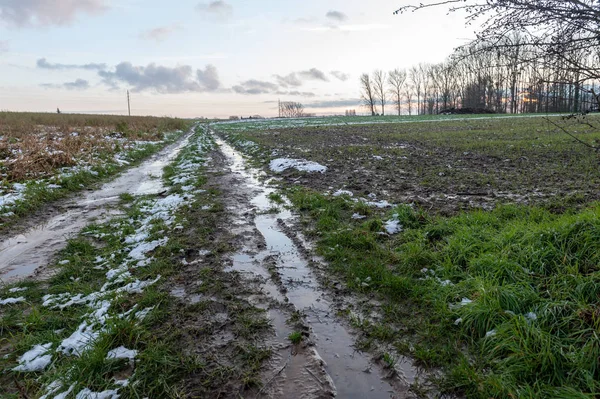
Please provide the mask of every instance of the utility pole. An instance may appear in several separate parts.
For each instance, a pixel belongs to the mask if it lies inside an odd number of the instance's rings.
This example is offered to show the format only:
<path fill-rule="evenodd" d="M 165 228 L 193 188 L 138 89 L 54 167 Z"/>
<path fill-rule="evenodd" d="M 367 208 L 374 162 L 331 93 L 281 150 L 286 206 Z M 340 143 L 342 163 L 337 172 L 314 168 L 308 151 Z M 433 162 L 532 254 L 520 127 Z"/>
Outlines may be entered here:
<path fill-rule="evenodd" d="M 130 96 L 129 89 L 128 91 L 127 89 L 127 94 L 128 110 L 128 115 L 131 116 L 130 98 Z"/>

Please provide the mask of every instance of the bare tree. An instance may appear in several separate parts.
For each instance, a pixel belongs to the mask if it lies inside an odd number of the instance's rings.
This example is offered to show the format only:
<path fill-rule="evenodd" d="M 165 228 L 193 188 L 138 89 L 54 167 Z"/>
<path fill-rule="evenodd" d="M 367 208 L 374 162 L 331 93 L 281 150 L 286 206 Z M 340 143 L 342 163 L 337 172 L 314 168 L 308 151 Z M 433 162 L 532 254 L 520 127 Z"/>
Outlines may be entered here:
<path fill-rule="evenodd" d="M 481 50 L 492 48 L 497 51 L 526 45 L 534 49 L 531 53 L 538 68 L 560 68 L 567 73 L 577 72 L 570 77 L 577 77 L 580 86 L 583 81 L 600 79 L 600 56 L 598 42 L 600 35 L 600 3 L 596 0 L 430 0 L 402 7 L 394 13 L 400 13 L 434 7 L 445 6 L 452 12 L 466 12 L 466 24 L 480 23 L 482 18 L 487 18 L 482 25 L 482 29 L 477 35 L 477 42 L 482 45 Z M 506 39 L 516 32 L 520 35 L 518 44 Z M 587 57 L 576 56 L 582 50 Z M 594 91 L 593 93 L 600 103 L 600 96 Z M 514 103 L 510 106 L 514 110 Z"/>
<path fill-rule="evenodd" d="M 378 99 L 381 105 L 382 115 L 385 115 L 385 106 L 387 102 L 386 93 L 386 80 L 387 76 L 386 72 L 381 70 L 377 70 L 373 72 L 373 79 L 376 98 Z"/>
<path fill-rule="evenodd" d="M 280 105 L 281 111 L 281 116 L 287 118 L 294 118 L 301 117 L 305 115 L 304 110 L 304 105 L 298 102 L 281 102 Z"/>
<path fill-rule="evenodd" d="M 421 100 L 421 96 L 423 92 L 423 82 L 421 73 L 421 69 L 417 66 L 413 66 L 410 70 L 410 78 L 412 85 L 413 90 L 417 97 L 417 114 L 419 114 Z"/>
<path fill-rule="evenodd" d="M 402 93 L 403 88 L 407 78 L 406 70 L 397 68 L 389 72 L 388 78 L 388 82 L 390 86 L 390 92 L 392 95 L 393 100 L 399 116 L 401 115 Z"/>
<path fill-rule="evenodd" d="M 362 74 L 360 78 L 361 88 L 361 97 L 364 106 L 370 110 L 372 116 L 376 116 L 376 96 L 374 87 L 369 74 Z"/>
<path fill-rule="evenodd" d="M 412 106 L 413 98 L 414 88 L 410 86 L 406 86 L 404 93 L 406 100 L 407 105 L 409 114 L 409 116 L 412 116 Z"/>

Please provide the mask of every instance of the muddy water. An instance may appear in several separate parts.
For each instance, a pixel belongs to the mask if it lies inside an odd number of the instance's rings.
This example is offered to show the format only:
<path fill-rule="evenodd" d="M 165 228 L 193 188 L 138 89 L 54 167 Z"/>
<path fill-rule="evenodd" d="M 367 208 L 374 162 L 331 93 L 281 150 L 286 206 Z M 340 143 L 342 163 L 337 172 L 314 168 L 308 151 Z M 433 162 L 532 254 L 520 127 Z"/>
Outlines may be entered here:
<path fill-rule="evenodd" d="M 415 371 L 411 365 L 407 364 L 397 367 L 400 377 L 392 384 L 383 378 L 383 370 L 373 363 L 368 356 L 355 350 L 353 346 L 354 340 L 351 334 L 336 316 L 333 307 L 320 287 L 307 261 L 293 241 L 284 233 L 280 223 L 292 220 L 293 216 L 291 212 L 286 210 L 265 214 L 273 205 L 267 196 L 275 190 L 259 180 L 261 172 L 248 167 L 242 156 L 224 141 L 217 138 L 217 142 L 228 161 L 231 172 L 238 175 L 247 191 L 252 193 L 253 198 L 248 206 L 258 213 L 253 220 L 254 226 L 264 238 L 266 247 L 256 249 L 250 243 L 243 253 L 235 255 L 233 259 L 233 269 L 257 276 L 264 280 L 263 288 L 274 300 L 281 301 L 281 297 L 305 314 L 311 330 L 311 338 L 315 345 L 316 356 L 321 357 L 326 364 L 325 368 L 331 379 L 340 398 L 384 398 L 409 396 L 409 385 L 414 381 Z M 271 310 L 272 323 L 279 336 L 288 336 L 289 330 L 276 310 Z M 248 210 L 241 206 L 236 213 L 248 215 Z M 276 282 L 272 281 L 274 273 Z M 277 292 L 276 284 L 281 292 Z"/>
<path fill-rule="evenodd" d="M 95 220 L 103 219 L 115 214 L 111 206 L 117 203 L 121 194 L 128 193 L 134 195 L 154 194 L 159 193 L 163 190 L 162 179 L 162 169 L 172 161 L 187 144 L 192 133 L 194 133 L 190 131 L 175 143 L 167 147 L 140 165 L 129 169 L 114 180 L 105 184 L 98 190 L 81 194 L 69 200 L 64 205 L 64 212 L 49 219 L 20 235 L 8 238 L 0 243 L 0 282 L 10 282 L 33 275 L 38 269 L 47 265 L 55 253 L 65 247 L 67 239 Z"/>

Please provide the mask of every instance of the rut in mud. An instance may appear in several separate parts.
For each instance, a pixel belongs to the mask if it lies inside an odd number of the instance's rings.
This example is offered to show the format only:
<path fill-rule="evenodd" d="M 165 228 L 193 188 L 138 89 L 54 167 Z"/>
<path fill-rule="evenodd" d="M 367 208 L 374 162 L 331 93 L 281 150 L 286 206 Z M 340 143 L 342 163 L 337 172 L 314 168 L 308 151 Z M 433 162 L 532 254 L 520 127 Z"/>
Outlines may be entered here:
<path fill-rule="evenodd" d="M 304 392 L 306 397 L 327 397 L 333 395 L 345 398 L 372 398 L 411 397 L 410 388 L 417 371 L 406 358 L 398 362 L 394 374 L 384 370 L 366 354 L 359 352 L 353 347 L 354 337 L 343 322 L 336 317 L 333 305 L 326 292 L 321 289 L 301 248 L 284 232 L 293 229 L 294 215 L 288 210 L 274 209 L 275 204 L 268 197 L 276 191 L 258 178 L 262 172 L 248 167 L 242 155 L 222 140 L 216 139 L 221 151 L 225 156 L 228 165 L 222 180 L 229 201 L 228 208 L 235 216 L 234 233 L 241 237 L 243 250 L 234 255 L 231 269 L 241 273 L 249 279 L 260 279 L 262 289 L 270 300 L 269 304 L 255 302 L 255 306 L 266 308 L 277 335 L 280 347 L 272 361 L 272 369 L 264 377 L 266 384 L 260 392 L 265 397 L 283 397 L 294 392 Z M 301 314 L 308 343 L 304 352 L 290 353 L 284 344 L 292 330 L 285 320 L 290 310 Z M 323 364 L 322 377 L 314 368 L 314 364 Z"/>
<path fill-rule="evenodd" d="M 140 165 L 127 170 L 120 176 L 114 180 L 105 184 L 97 190 L 75 196 L 62 205 L 63 211 L 47 220 L 34 226 L 24 233 L 6 239 L 0 243 L 0 281 L 5 282 L 14 281 L 44 272 L 44 267 L 48 265 L 55 253 L 65 247 L 67 239 L 76 234 L 83 228 L 94 220 L 105 219 L 116 213 L 112 208 L 119 200 L 119 196 L 126 193 L 133 195 L 156 194 L 163 190 L 162 178 L 163 168 L 171 162 L 187 144 L 190 137 L 193 133 L 193 129 L 175 143 L 168 146 Z"/>

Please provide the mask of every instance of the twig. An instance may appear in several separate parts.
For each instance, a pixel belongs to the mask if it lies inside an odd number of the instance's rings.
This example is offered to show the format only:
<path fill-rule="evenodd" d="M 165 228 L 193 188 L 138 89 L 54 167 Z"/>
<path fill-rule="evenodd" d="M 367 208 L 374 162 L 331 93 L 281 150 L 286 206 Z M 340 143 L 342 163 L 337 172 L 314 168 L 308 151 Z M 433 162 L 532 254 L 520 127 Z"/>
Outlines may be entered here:
<path fill-rule="evenodd" d="M 27 399 L 29 399 L 29 397 L 25 391 L 25 390 L 19 383 L 15 377 L 14 381 L 17 388 L 22 398 Z"/>
<path fill-rule="evenodd" d="M 580 139 L 569 132 L 563 127 L 546 117 L 543 117 L 546 121 L 562 131 L 563 132 L 581 144 L 596 151 L 600 151 L 600 147 L 597 147 L 590 144 Z"/>
<path fill-rule="evenodd" d="M 323 383 L 306 365 L 305 368 L 314 379 L 322 386 L 323 386 Z"/>
<path fill-rule="evenodd" d="M 291 355 L 290 355 L 283 366 L 279 369 L 267 383 L 263 385 L 263 386 L 258 392 L 256 396 L 257 399 L 263 391 L 264 390 L 268 387 L 271 383 L 287 366 L 288 365 L 291 358 Z"/>

